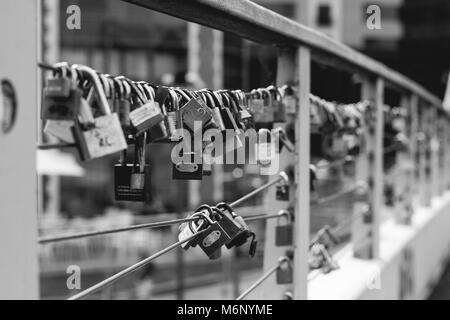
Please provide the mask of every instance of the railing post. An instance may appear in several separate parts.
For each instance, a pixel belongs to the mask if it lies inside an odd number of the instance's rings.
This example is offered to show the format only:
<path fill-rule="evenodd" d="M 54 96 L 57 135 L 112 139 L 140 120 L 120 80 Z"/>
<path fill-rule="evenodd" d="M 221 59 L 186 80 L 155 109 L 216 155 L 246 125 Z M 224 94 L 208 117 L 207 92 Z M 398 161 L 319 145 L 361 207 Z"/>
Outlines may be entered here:
<path fill-rule="evenodd" d="M 419 108 L 418 106 L 419 114 L 419 124 L 417 140 L 418 146 L 418 168 L 419 166 L 418 179 L 420 206 L 428 206 L 430 203 L 428 193 L 429 195 L 427 180 L 427 162 L 427 143 L 428 145 L 426 128 L 427 110 L 423 107 L 423 103 L 419 99 Z"/>
<path fill-rule="evenodd" d="M 41 1 L 11 0 L 0 1 L 0 38 L 2 42 L 0 53 L 0 214 L 0 299 L 37 299 L 39 295 L 39 281 L 37 235 L 37 207 L 36 152 L 38 108 L 41 89 L 41 74 L 37 69 L 37 64 L 40 58 L 40 35 L 37 31 L 41 26 Z"/>
<path fill-rule="evenodd" d="M 430 184 L 431 198 L 437 197 L 439 194 L 439 155 L 440 145 L 438 137 L 438 125 L 437 108 L 434 106 L 429 106 L 429 120 L 428 122 L 430 138 L 429 142 L 430 158 L 429 165 L 430 163 Z"/>
<path fill-rule="evenodd" d="M 294 240 L 295 244 L 294 259 L 294 297 L 296 300 L 307 299 L 307 276 L 309 271 L 308 260 L 308 256 L 310 237 L 310 174 L 309 170 L 310 160 L 310 99 L 311 77 L 311 52 L 309 48 L 300 45 L 298 50 L 297 59 L 299 103 L 298 104 L 296 124 L 295 177 L 296 191 L 295 208 L 296 216 L 294 229 L 295 233 Z"/>
<path fill-rule="evenodd" d="M 366 100 L 371 103 L 365 113 L 365 133 L 364 150 L 362 151 L 360 160 L 362 164 L 358 169 L 357 176 L 367 183 L 367 187 L 365 201 L 360 200 L 355 203 L 354 215 L 364 215 L 359 219 L 355 219 L 352 228 L 352 237 L 354 256 L 358 258 L 367 259 L 376 259 L 379 255 L 379 228 L 382 203 L 383 183 L 383 129 L 384 81 L 380 78 L 370 78 L 368 77 L 364 79 L 362 87 L 362 100 Z"/>
<path fill-rule="evenodd" d="M 424 103 L 424 128 L 425 138 L 424 142 L 425 164 L 425 187 L 424 202 L 426 206 L 431 206 L 431 200 L 433 195 L 432 170 L 432 140 L 433 142 L 432 131 L 433 131 L 431 127 L 435 124 L 432 123 L 432 111 L 431 107 L 428 103 Z"/>
<path fill-rule="evenodd" d="M 397 223 L 402 224 L 409 225 L 411 221 L 411 217 L 413 212 L 412 198 L 413 198 L 412 194 L 414 169 L 414 149 L 411 137 L 414 133 L 413 125 L 412 96 L 408 94 L 403 94 L 400 103 L 401 112 L 406 112 L 405 119 L 405 133 L 407 140 L 407 146 L 398 151 L 396 162 L 396 172 L 394 180 L 395 192 L 395 215 Z"/>
<path fill-rule="evenodd" d="M 444 168 L 444 191 L 448 191 L 450 188 L 450 130 L 447 129 L 450 127 L 450 116 L 446 115 L 444 123 L 444 128 L 446 129 L 444 132 L 444 145 L 445 151 Z"/>
<path fill-rule="evenodd" d="M 419 163 L 418 159 L 420 146 L 418 144 L 419 119 L 418 110 L 418 104 L 419 100 L 417 94 L 411 94 L 409 103 L 408 114 L 408 129 L 407 133 L 409 142 L 410 155 L 411 163 L 411 178 L 410 182 L 412 199 L 411 200 L 412 209 L 413 211 L 417 208 L 420 203 L 418 199 L 418 195 L 420 194 L 420 187 L 418 187 L 419 167 Z"/>
<path fill-rule="evenodd" d="M 299 83 L 297 70 L 299 63 L 297 59 L 298 50 L 293 48 L 279 48 L 278 53 L 277 82 L 277 86 L 281 86 L 288 84 L 296 86 Z M 277 262 L 280 257 L 285 256 L 288 250 L 293 250 L 295 243 L 291 246 L 278 247 L 275 245 L 276 237 L 276 227 L 280 221 L 270 219 L 266 222 L 264 256 L 264 273 L 270 270 Z M 291 181 L 290 188 L 290 202 L 276 201 L 276 192 L 274 188 L 268 190 L 265 204 L 268 214 L 276 214 L 281 210 L 294 209 L 295 220 L 301 219 L 299 212 L 296 207 L 296 201 L 298 193 L 295 181 Z M 271 277 L 262 284 L 260 289 L 253 294 L 250 298 L 272 299 L 277 300 L 281 299 L 284 293 L 288 291 L 294 292 L 295 284 L 276 284 L 276 277 Z M 292 167 L 297 164 L 296 157 L 284 147 L 279 156 L 279 171 L 285 171 L 287 167 Z M 295 115 L 288 115 L 287 123 L 274 123 L 274 129 L 290 126 L 294 126 L 298 120 L 299 114 Z M 305 287 L 306 276 L 301 286 Z M 300 263 L 307 264 L 306 259 Z M 299 267 L 295 264 L 294 271 Z M 295 229 L 295 233 L 300 232 Z M 279 223 L 285 223 L 283 220 Z"/>

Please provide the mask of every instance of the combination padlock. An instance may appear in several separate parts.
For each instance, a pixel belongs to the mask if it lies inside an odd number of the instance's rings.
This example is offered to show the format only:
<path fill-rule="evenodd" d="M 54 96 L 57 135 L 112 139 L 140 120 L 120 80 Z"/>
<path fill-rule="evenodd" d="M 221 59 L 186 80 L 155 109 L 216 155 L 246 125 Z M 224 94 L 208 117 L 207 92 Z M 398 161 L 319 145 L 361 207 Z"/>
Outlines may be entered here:
<path fill-rule="evenodd" d="M 217 251 L 221 249 L 225 244 L 231 241 L 231 237 L 227 233 L 221 226 L 217 221 L 213 221 L 209 215 L 202 213 L 202 215 L 206 220 L 208 222 L 208 226 L 206 227 L 205 231 L 198 235 L 197 240 L 198 245 L 205 253 L 211 260 L 217 259 L 218 255 Z"/>
<path fill-rule="evenodd" d="M 293 270 L 291 260 L 287 257 L 281 257 L 279 260 L 279 268 L 277 269 L 276 276 L 276 280 L 277 284 L 289 284 L 293 283 Z"/>
<path fill-rule="evenodd" d="M 293 223 L 293 219 L 294 215 L 290 211 L 286 210 L 281 210 L 278 214 L 278 224 L 275 229 L 275 245 L 278 247 L 285 246 L 289 246 L 293 245 L 293 235 L 294 237 L 293 230 L 294 232 Z M 286 219 L 285 224 L 280 224 L 280 219 L 282 218 Z"/>

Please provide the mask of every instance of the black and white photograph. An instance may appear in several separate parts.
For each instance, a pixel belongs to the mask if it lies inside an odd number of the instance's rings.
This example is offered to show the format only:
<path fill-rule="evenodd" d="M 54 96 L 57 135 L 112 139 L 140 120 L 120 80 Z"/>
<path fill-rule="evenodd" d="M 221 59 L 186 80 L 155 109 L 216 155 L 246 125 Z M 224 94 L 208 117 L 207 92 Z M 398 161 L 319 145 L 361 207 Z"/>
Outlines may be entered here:
<path fill-rule="evenodd" d="M 56 301 L 71 300 L 157 301 L 146 307 L 166 313 L 168 319 L 233 318 L 261 319 L 281 316 L 297 300 L 450 300 L 450 0 L 0 0 L 0 300 Z"/>

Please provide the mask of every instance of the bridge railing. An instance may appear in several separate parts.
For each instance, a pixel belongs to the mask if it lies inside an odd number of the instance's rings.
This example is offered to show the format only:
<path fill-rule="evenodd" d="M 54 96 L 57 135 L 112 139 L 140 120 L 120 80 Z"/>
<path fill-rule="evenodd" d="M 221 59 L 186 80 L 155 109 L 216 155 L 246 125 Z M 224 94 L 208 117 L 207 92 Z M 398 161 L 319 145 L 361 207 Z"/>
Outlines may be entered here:
<path fill-rule="evenodd" d="M 124 0 L 124 1 L 219 30 L 231 33 L 256 42 L 274 45 L 278 48 L 278 62 L 277 85 L 291 84 L 295 86 L 298 97 L 297 112 L 288 120 L 295 123 L 295 153 L 281 152 L 280 169 L 292 165 L 295 169 L 295 178 L 291 186 L 291 203 L 275 201 L 275 189 L 268 190 L 266 212 L 272 214 L 291 207 L 294 212 L 294 243 L 290 247 L 275 247 L 275 235 L 276 219 L 267 220 L 265 239 L 264 276 L 240 297 L 253 293 L 252 297 L 277 299 L 288 296 L 297 299 L 307 299 L 308 276 L 310 272 L 308 262 L 311 243 L 310 234 L 310 162 L 310 114 L 311 64 L 313 60 L 339 69 L 343 69 L 359 75 L 362 79 L 361 100 L 368 100 L 370 104 L 365 120 L 368 130 L 364 132 L 366 145 L 362 152 L 357 167 L 357 179 L 363 182 L 357 192 L 358 198 L 354 206 L 352 224 L 357 227 L 352 234 L 353 255 L 362 259 L 378 259 L 380 248 L 380 220 L 383 198 L 383 147 L 385 87 L 393 88 L 401 95 L 401 107 L 407 110 L 406 137 L 408 147 L 401 154 L 401 160 L 408 164 L 403 168 L 407 181 L 397 200 L 396 211 L 397 223 L 409 224 L 415 207 L 429 205 L 432 198 L 442 193 L 449 185 L 449 135 L 443 128 L 448 124 L 447 115 L 442 109 L 441 100 L 418 84 L 384 65 L 321 33 L 295 22 L 247 0 Z M 271 275 L 281 268 L 292 254 L 293 282 L 284 284 L 277 284 Z M 117 275 L 118 278 L 140 266 L 138 265 Z M 267 286 L 260 291 L 256 294 L 258 286 Z M 287 124 L 278 123 L 274 127 L 283 127 Z"/>

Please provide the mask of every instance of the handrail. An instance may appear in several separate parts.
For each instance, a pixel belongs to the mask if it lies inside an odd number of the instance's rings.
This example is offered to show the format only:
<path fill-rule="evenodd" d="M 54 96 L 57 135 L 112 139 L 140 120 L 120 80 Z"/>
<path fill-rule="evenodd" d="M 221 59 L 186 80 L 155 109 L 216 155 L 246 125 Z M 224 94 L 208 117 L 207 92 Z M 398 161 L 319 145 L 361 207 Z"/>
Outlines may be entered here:
<path fill-rule="evenodd" d="M 257 42 L 286 46 L 304 45 L 318 51 L 311 56 L 316 58 L 320 55 L 325 55 L 326 61 L 341 69 L 344 63 L 351 67 L 356 67 L 360 72 L 364 72 L 381 77 L 388 83 L 416 94 L 424 100 L 435 106 L 441 107 L 442 100 L 428 91 L 416 82 L 404 76 L 381 63 L 322 33 L 287 18 L 248 0 L 122 0 L 130 3 L 213 28 L 232 33 Z"/>

